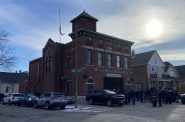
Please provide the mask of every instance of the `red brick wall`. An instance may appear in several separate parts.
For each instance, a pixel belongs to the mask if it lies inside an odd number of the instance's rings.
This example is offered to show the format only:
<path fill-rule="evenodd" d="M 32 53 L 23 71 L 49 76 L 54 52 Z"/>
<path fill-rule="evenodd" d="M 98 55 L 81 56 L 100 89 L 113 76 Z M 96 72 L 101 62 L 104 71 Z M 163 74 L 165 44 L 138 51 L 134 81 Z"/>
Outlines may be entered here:
<path fill-rule="evenodd" d="M 134 83 L 134 87 L 136 87 L 136 83 L 142 83 L 143 85 L 143 89 L 148 89 L 148 81 L 147 70 L 147 66 L 145 65 L 140 65 L 138 66 L 133 66 L 133 72 L 134 76 L 133 74 Z"/>
<path fill-rule="evenodd" d="M 88 19 L 81 17 L 83 18 L 79 18 L 79 19 L 74 21 L 72 27 L 72 31 L 74 32 L 76 30 L 84 28 L 85 29 L 93 31 L 96 31 L 96 22 L 92 20 Z"/>
<path fill-rule="evenodd" d="M 121 77 L 125 79 L 124 80 L 130 79 L 132 78 L 131 74 L 131 70 L 125 70 L 123 65 L 122 66 L 122 68 L 115 68 L 115 58 L 116 54 L 114 54 L 112 55 L 113 61 L 112 59 L 113 68 L 108 68 L 107 65 L 107 53 L 108 52 L 104 51 L 104 62 L 103 66 L 98 66 L 97 57 L 98 49 L 96 48 L 100 48 L 104 50 L 107 50 L 108 46 L 113 48 L 113 50 L 121 53 L 121 48 L 127 48 L 130 52 L 131 48 L 124 45 L 119 46 L 119 44 L 113 43 L 110 46 L 110 43 L 106 41 L 101 40 L 94 38 L 91 37 L 89 41 L 89 37 L 85 36 L 80 36 L 78 39 L 78 51 L 77 55 L 78 63 L 78 67 L 85 67 L 85 74 L 87 77 L 91 76 L 95 84 L 94 88 L 97 89 L 102 89 L 104 86 L 104 77 L 107 77 L 107 73 L 120 74 L 121 74 Z M 87 90 L 87 86 L 85 83 L 87 82 L 88 78 L 86 79 L 82 76 L 85 76 L 81 74 L 82 75 L 78 75 L 78 90 L 79 88 L 78 94 L 81 95 L 85 95 Z M 90 46 L 94 48 L 96 50 L 93 50 L 93 65 L 86 65 L 86 59 L 87 51 L 88 49 L 82 47 L 82 45 L 85 46 Z M 74 85 L 74 74 L 70 73 L 70 71 L 67 72 L 68 77 L 71 77 L 73 85 Z M 69 49 L 69 48 L 64 51 L 66 55 L 67 54 L 71 54 L 69 53 L 72 49 Z M 125 64 L 124 63 L 124 56 L 121 56 L 122 64 Z M 73 49 L 73 54 L 75 53 Z M 129 57 L 130 61 L 131 62 L 131 59 Z M 74 87 L 75 86 L 71 87 L 74 88 Z M 75 44 L 75 39 L 74 42 Z M 66 62 L 65 60 L 64 62 Z M 131 65 L 131 63 L 129 64 Z M 130 65 L 129 67 L 131 67 Z M 66 56 L 67 58 L 67 55 Z M 73 58 L 74 60 L 74 57 Z"/>
<path fill-rule="evenodd" d="M 29 75 L 28 88 L 28 92 L 35 92 L 42 93 L 43 81 L 43 63 L 42 58 L 40 58 L 36 60 L 30 62 L 29 67 Z M 39 73 L 38 75 L 38 71 L 39 69 Z M 38 78 L 39 75 L 39 80 Z"/>
<path fill-rule="evenodd" d="M 26 94 L 28 91 L 28 81 L 23 81 L 25 82 L 20 82 L 19 85 L 19 93 L 21 93 Z"/>

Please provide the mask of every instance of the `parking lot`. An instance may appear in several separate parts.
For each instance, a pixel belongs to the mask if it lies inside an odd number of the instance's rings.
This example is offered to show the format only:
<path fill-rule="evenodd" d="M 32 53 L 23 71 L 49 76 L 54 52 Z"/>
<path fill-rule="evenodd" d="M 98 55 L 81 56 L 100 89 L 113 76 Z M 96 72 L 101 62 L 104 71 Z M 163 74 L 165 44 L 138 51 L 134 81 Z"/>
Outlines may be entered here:
<path fill-rule="evenodd" d="M 78 108 L 74 108 L 74 105 L 70 105 L 66 106 L 66 109 L 62 110 L 58 109 L 54 110 L 38 109 L 23 107 L 4 105 L 0 105 L 0 122 L 60 122 L 58 121 L 65 122 L 104 122 L 102 121 L 109 122 L 114 122 L 118 121 L 125 122 L 185 122 L 185 117 L 184 119 L 185 111 L 185 106 L 180 103 L 166 104 L 161 107 L 159 107 L 153 108 L 151 104 L 149 103 L 136 103 L 136 105 L 135 106 L 131 105 L 125 105 L 121 107 L 115 106 L 116 107 L 111 107 L 95 105 L 89 105 L 85 103 L 83 104 L 78 104 Z"/>

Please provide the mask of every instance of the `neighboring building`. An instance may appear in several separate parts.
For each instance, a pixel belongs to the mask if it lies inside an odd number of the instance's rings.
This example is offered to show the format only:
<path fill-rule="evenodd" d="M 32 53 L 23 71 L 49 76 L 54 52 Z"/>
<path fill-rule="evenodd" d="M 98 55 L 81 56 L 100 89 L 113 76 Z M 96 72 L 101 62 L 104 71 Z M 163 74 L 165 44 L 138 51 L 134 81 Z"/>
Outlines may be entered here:
<path fill-rule="evenodd" d="M 144 89 L 144 90 L 149 89 L 153 87 L 158 88 L 175 88 L 175 83 L 174 79 L 170 77 L 170 75 L 164 73 L 172 73 L 172 71 L 174 68 L 171 66 L 167 68 L 166 67 L 166 72 L 165 69 L 165 65 L 159 55 L 157 51 L 155 49 L 154 51 L 144 52 L 145 53 L 136 54 L 134 58 L 133 59 L 133 71 L 134 85 L 135 89 L 139 90 Z M 175 71 L 175 69 L 174 71 L 172 76 L 176 76 Z"/>
<path fill-rule="evenodd" d="M 0 72 L 0 93 L 12 93 L 16 92 L 16 93 L 20 92 L 23 93 L 25 92 L 21 90 L 24 89 L 20 87 L 20 84 L 25 83 L 27 80 L 28 82 L 28 74 L 26 73 L 14 73 L 4 72 Z"/>
<path fill-rule="evenodd" d="M 72 39 L 72 41 L 66 44 L 57 43 L 50 39 L 49 39 L 47 43 L 43 49 L 42 57 L 41 57 L 30 62 L 29 69 L 29 85 L 30 91 L 39 92 L 41 93 L 49 91 L 58 91 L 66 93 L 64 94 L 74 95 L 75 91 L 75 71 L 79 72 L 77 76 L 77 89 L 78 95 L 86 95 L 88 88 L 103 89 L 101 88 L 112 89 L 123 90 L 125 84 L 131 83 L 132 76 L 131 63 L 131 47 L 133 44 L 133 42 L 96 32 L 96 23 L 98 20 L 87 13 L 83 11 L 81 14 L 72 20 L 72 31 L 69 35 Z M 88 86 L 93 84 L 93 88 Z"/>
<path fill-rule="evenodd" d="M 182 93 L 185 93 L 185 65 L 180 65 L 182 66 L 177 66 L 175 67 L 179 75 L 179 76 L 178 80 L 177 78 L 178 84 L 177 90 Z"/>
<path fill-rule="evenodd" d="M 170 76 L 172 78 L 178 78 L 179 76 L 178 71 L 177 73 L 176 67 L 169 62 L 164 62 L 165 66 L 165 70 L 164 68 L 165 74 L 166 74 Z"/>
<path fill-rule="evenodd" d="M 165 71 L 163 75 L 161 76 L 164 78 L 169 79 L 167 80 L 171 79 L 168 83 L 167 81 L 167 85 L 166 83 L 167 87 L 169 87 L 173 89 L 177 89 L 178 85 L 177 79 L 179 76 L 179 75 L 175 67 L 176 66 L 174 66 L 169 62 L 164 62 L 165 66 L 164 72 Z"/>

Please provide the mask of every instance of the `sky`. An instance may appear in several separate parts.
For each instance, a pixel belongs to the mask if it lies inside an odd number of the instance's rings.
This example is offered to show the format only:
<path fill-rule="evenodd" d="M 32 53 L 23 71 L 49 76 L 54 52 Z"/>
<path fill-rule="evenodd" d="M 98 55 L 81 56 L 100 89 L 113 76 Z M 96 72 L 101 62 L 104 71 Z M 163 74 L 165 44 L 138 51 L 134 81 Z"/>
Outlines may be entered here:
<path fill-rule="evenodd" d="M 18 60 L 12 71 L 20 70 L 25 71 L 29 71 L 29 61 L 38 58 L 42 56 L 42 50 L 49 38 L 50 38 L 56 42 L 66 43 L 71 41 L 71 39 L 68 35 L 72 30 L 70 21 L 85 10 L 85 11 L 99 20 L 97 23 L 97 32 L 98 32 L 135 42 L 132 48 L 137 53 L 135 54 L 153 50 L 157 50 L 163 61 L 168 61 L 175 65 L 185 65 L 185 12 L 185 0 L 0 0 L 0 28 L 6 30 L 9 34 L 8 39 L 10 40 L 9 45 L 14 48 L 14 52 Z M 60 40 L 59 31 L 59 7 L 60 9 L 60 21 L 63 33 L 65 33 Z M 160 24 L 154 24 L 147 30 L 148 25 L 153 21 L 156 21 Z M 154 37 L 155 32 L 149 30 L 155 30 L 159 33 Z"/>

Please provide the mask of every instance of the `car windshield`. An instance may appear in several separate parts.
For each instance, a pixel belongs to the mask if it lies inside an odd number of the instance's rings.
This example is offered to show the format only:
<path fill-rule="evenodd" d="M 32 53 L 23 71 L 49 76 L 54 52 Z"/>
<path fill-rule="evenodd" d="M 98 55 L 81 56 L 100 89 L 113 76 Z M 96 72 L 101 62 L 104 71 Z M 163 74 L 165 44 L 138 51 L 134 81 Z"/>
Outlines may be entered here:
<path fill-rule="evenodd" d="M 25 95 L 21 94 L 13 94 L 13 96 L 18 97 L 23 97 Z"/>
<path fill-rule="evenodd" d="M 107 90 L 103 90 L 107 93 L 110 94 L 117 94 L 113 91 Z"/>
<path fill-rule="evenodd" d="M 61 93 L 57 93 L 59 92 L 52 94 L 56 97 L 60 97 L 64 95 Z"/>
<path fill-rule="evenodd" d="M 27 95 L 28 98 L 38 98 L 38 96 L 31 95 Z"/>

